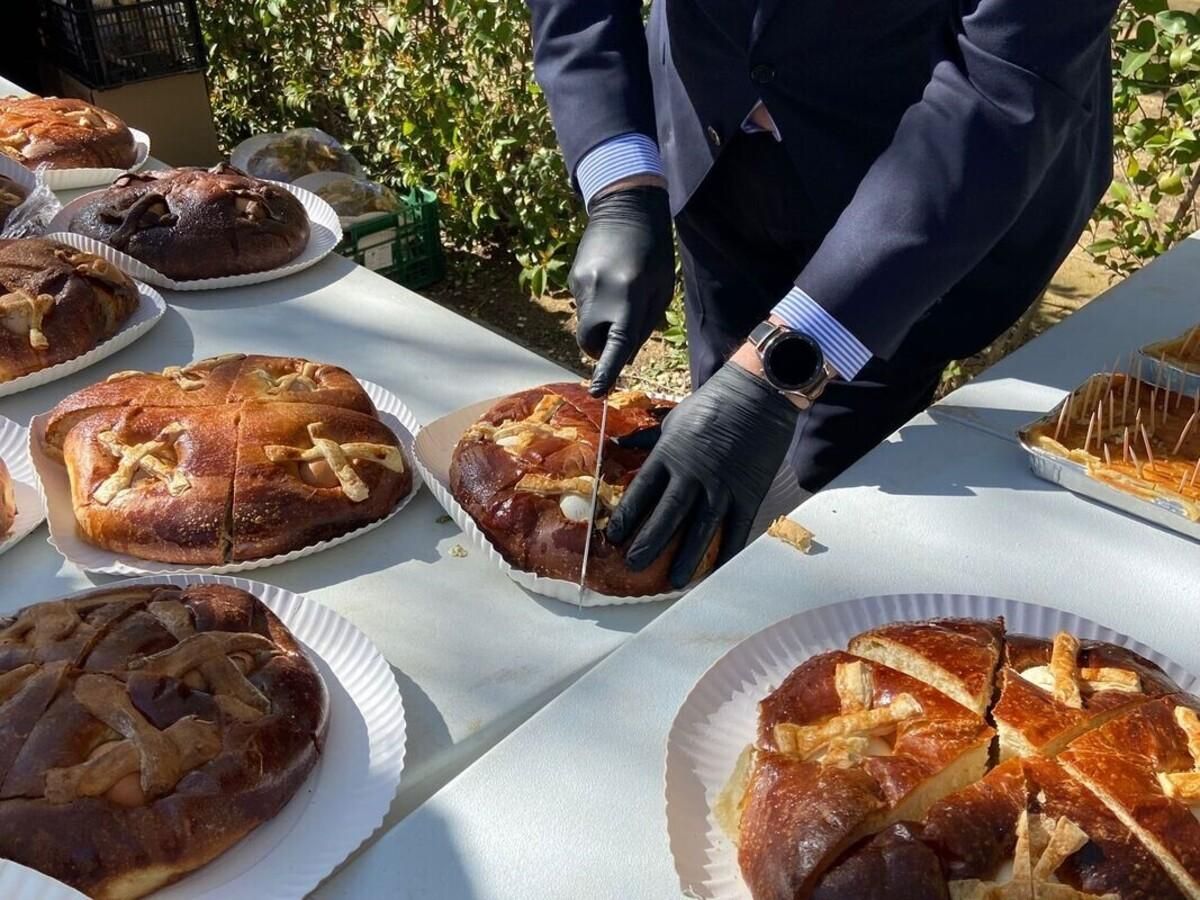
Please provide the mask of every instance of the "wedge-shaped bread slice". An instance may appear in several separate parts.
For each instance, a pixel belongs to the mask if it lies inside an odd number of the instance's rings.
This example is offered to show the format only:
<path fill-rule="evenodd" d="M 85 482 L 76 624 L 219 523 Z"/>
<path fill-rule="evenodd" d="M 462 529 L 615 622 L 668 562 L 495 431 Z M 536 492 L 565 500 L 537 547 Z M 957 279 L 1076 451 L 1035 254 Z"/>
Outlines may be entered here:
<path fill-rule="evenodd" d="M 77 391 L 60 401 L 49 414 L 43 447 L 50 456 L 60 459 L 67 434 L 81 420 L 97 412 L 138 406 L 149 407 L 187 407 L 221 405 L 226 403 L 231 386 L 244 358 L 240 353 L 201 360 L 186 366 L 171 366 L 160 372 L 126 371 L 114 373 L 104 380 Z"/>
<path fill-rule="evenodd" d="M 983 777 L 993 732 L 980 717 L 928 685 L 890 668 L 836 650 L 805 661 L 760 705 L 758 751 L 740 811 L 739 861 L 755 899 L 804 896 L 815 886 L 823 871 L 854 843 L 900 821 L 919 820 L 935 801 Z"/>
<path fill-rule="evenodd" d="M 1003 867 L 1012 861 L 1016 840 L 1016 824 L 1022 811 L 1027 808 L 1029 792 L 1020 760 L 1014 759 L 995 767 L 980 780 L 942 799 L 931 808 L 923 822 L 923 837 L 928 844 L 936 849 L 948 878 L 952 881 L 974 880 L 985 881 L 994 880 Z"/>
<path fill-rule="evenodd" d="M 1035 753 L 1052 756 L 1077 737 L 1135 706 L 1179 689 L 1159 667 L 1129 649 L 1094 641 L 1078 641 L 1068 635 L 1060 635 L 1052 641 L 1017 634 L 1006 641 L 1006 667 L 1002 672 L 1000 697 L 992 712 L 1000 735 L 1000 759 Z"/>
<path fill-rule="evenodd" d="M 315 362 L 300 358 L 257 355 L 248 355 L 242 361 L 229 393 L 228 402 L 256 401 L 277 403 L 296 402 L 319 404 L 350 409 L 371 416 L 376 414 L 375 407 L 363 387 L 350 372 L 337 366 Z"/>
<path fill-rule="evenodd" d="M 939 619 L 922 622 L 893 623 L 859 634 L 848 644 L 850 652 L 898 670 L 935 688 L 982 717 L 992 700 L 994 675 L 1001 656 L 1004 627 L 1002 620 Z"/>
<path fill-rule="evenodd" d="M 412 488 L 412 468 L 394 434 L 379 419 L 338 407 L 300 403 L 244 403 L 241 412 L 232 512 L 233 560 L 267 557 L 336 537 L 386 516 Z"/>
<path fill-rule="evenodd" d="M 238 407 L 201 407 L 189 409 L 136 408 L 101 411 L 79 422 L 69 433 L 64 450 L 78 529 L 90 543 L 115 551 L 170 563 L 215 564 L 225 561 L 229 547 L 228 513 L 233 480 Z"/>
<path fill-rule="evenodd" d="M 1149 850 L 1186 897 L 1200 899 L 1200 796 L 1187 790 L 1189 774 L 1200 771 L 1200 722 L 1195 715 L 1200 701 L 1181 693 L 1142 704 L 1073 742 L 1058 757 L 1064 769 L 1104 803 L 1117 819 Z"/>
<path fill-rule="evenodd" d="M 812 900 L 890 900 L 895 897 L 910 900 L 946 900 L 948 889 L 937 854 L 922 840 L 920 825 L 906 822 L 890 826 L 854 848 L 825 873 L 812 894 Z"/>

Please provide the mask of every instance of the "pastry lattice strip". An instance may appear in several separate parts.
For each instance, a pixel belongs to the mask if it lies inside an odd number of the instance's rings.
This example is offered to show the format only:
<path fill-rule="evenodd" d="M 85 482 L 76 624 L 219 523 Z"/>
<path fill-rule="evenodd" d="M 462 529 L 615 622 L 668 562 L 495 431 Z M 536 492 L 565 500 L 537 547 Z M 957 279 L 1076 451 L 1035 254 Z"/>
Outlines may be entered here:
<path fill-rule="evenodd" d="M 98 486 L 93 495 L 98 504 L 106 505 L 114 500 L 119 494 L 132 486 L 135 475 L 140 470 L 164 482 L 171 497 L 178 496 L 190 488 L 190 482 L 175 462 L 164 461 L 159 455 L 173 448 L 176 440 L 188 430 L 180 423 L 174 422 L 162 429 L 154 440 L 130 446 L 122 442 L 112 430 L 98 434 L 98 440 L 107 451 L 120 460 L 116 470 Z"/>
<path fill-rule="evenodd" d="M 206 385 L 212 370 L 224 363 L 245 359 L 245 354 L 226 354 L 200 360 L 186 366 L 168 366 L 158 374 L 175 382 L 182 391 L 189 392 L 201 389 Z M 139 370 L 125 370 L 114 373 L 107 378 L 105 382 L 115 382 L 149 374 Z"/>
<path fill-rule="evenodd" d="M 1184 706 L 1176 706 L 1174 713 L 1175 724 L 1186 734 L 1188 750 L 1193 762 L 1193 771 L 1158 773 L 1158 779 L 1165 794 L 1189 805 L 1200 806 L 1200 719 L 1195 710 Z"/>
<path fill-rule="evenodd" d="M 45 799 L 54 804 L 68 803 L 80 797 L 94 797 L 103 795 L 124 777 L 140 771 L 142 764 L 138 746 L 132 739 L 113 743 L 109 750 L 94 758 L 75 766 L 48 770 L 45 777 Z M 223 746 L 217 725 L 189 715 L 174 722 L 161 733 L 171 745 L 179 761 L 181 773 L 189 772 L 216 757 Z"/>
<path fill-rule="evenodd" d="M 26 334 L 31 347 L 36 350 L 45 350 L 49 348 L 49 342 L 43 331 L 44 317 L 55 307 L 55 296 L 44 293 L 35 295 L 22 288 L 0 295 L 0 326 L 18 334 Z"/>
<path fill-rule="evenodd" d="M 550 497 L 561 496 L 570 494 L 590 498 L 595 482 L 594 477 L 585 475 L 565 478 L 560 478 L 534 473 L 527 473 L 515 484 L 514 490 Z M 610 484 L 601 479 L 598 497 L 603 504 L 610 509 L 615 509 L 623 495 L 624 487 Z"/>
<path fill-rule="evenodd" d="M 229 657 L 231 653 L 270 654 L 276 652 L 275 645 L 268 638 L 249 632 L 201 632 L 186 637 L 176 645 L 153 655 L 135 658 L 129 661 L 129 670 L 181 679 L 190 671 L 198 671 L 223 710 L 239 720 L 248 721 L 258 718 L 270 710 L 270 701 L 247 678 Z"/>
<path fill-rule="evenodd" d="M 285 374 L 277 378 L 273 376 L 265 369 L 256 369 L 251 373 L 263 381 L 268 395 L 275 395 L 297 389 L 297 385 L 308 391 L 316 391 L 319 387 L 316 377 L 321 366 L 316 363 L 305 361 L 300 370 Z"/>
<path fill-rule="evenodd" d="M 354 469 L 353 461 L 366 461 L 376 463 L 393 472 L 402 473 L 405 469 L 403 455 L 398 447 L 370 442 L 350 442 L 341 444 L 322 435 L 324 424 L 319 422 L 308 424 L 308 432 L 314 446 L 306 449 L 274 445 L 264 446 L 264 452 L 268 460 L 276 464 L 284 462 L 311 462 L 324 460 L 334 474 L 347 498 L 354 502 L 361 502 L 369 498 L 369 488 Z"/>
<path fill-rule="evenodd" d="M 798 755 L 806 759 L 836 739 L 852 736 L 868 736 L 889 731 L 903 721 L 923 715 L 924 711 L 919 701 L 911 694 L 903 693 L 896 696 L 890 704 L 886 706 L 841 714 L 815 725 L 799 725 L 791 723 L 781 723 L 774 727 L 774 739 L 779 752 Z"/>
<path fill-rule="evenodd" d="M 1111 667 L 1082 667 L 1078 666 L 1079 640 L 1065 632 L 1060 632 L 1054 639 L 1049 669 L 1050 684 L 1038 684 L 1049 690 L 1056 700 L 1078 710 L 1083 706 L 1082 692 L 1117 691 L 1132 693 L 1141 691 L 1141 679 L 1136 671 Z M 1030 679 L 1037 683 L 1038 679 Z"/>

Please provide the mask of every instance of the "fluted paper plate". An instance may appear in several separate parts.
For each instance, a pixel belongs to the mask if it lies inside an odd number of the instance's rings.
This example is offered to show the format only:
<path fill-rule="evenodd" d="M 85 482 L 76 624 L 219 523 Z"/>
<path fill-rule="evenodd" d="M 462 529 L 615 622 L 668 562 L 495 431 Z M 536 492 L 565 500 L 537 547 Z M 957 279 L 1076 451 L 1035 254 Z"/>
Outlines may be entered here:
<path fill-rule="evenodd" d="M 70 562 L 85 571 L 118 575 L 228 574 L 278 565 L 332 548 L 380 527 L 400 512 L 419 491 L 422 483 L 420 467 L 414 465 L 412 490 L 387 516 L 340 536 L 283 554 L 257 559 L 205 566 L 163 563 L 114 552 L 88 543 L 78 533 L 71 498 L 69 477 L 64 466 L 44 453 L 41 446 L 50 414 L 45 413 L 32 418 L 28 443 L 30 456 L 43 484 L 45 512 L 49 527 L 49 543 Z M 358 379 L 379 412 L 380 419 L 397 435 L 410 463 L 414 460 L 414 435 L 419 427 L 415 416 L 396 395 L 374 383 Z"/>
<path fill-rule="evenodd" d="M 126 584 L 223 584 L 249 591 L 274 612 L 304 646 L 326 682 L 330 700 L 329 728 L 321 760 L 285 808 L 211 863 L 152 896 L 157 900 L 253 898 L 257 900 L 293 900 L 309 893 L 381 825 L 401 779 L 405 753 L 405 717 L 401 698 L 390 666 L 366 635 L 331 609 L 281 588 L 245 579 L 203 575 L 144 578 Z"/>
<path fill-rule="evenodd" d="M 756 738 L 758 702 L 783 681 L 798 664 L 821 652 L 845 648 L 853 635 L 890 622 L 945 617 L 1005 618 L 1008 631 L 1050 637 L 1064 629 L 1081 638 L 1107 641 L 1133 650 L 1157 664 L 1187 692 L 1200 688 L 1200 679 L 1150 647 L 1088 619 L 1049 607 L 993 597 L 940 594 L 906 594 L 858 599 L 805 611 L 764 629 L 733 647 L 700 678 L 678 711 L 667 739 L 665 783 L 668 839 L 684 895 L 707 900 L 749 900 L 749 893 L 740 875 L 734 847 L 714 819 L 711 805 L 730 777 L 740 752 Z"/>
<path fill-rule="evenodd" d="M 144 132 L 131 127 L 130 131 L 134 139 L 136 154 L 134 164 L 128 169 L 106 167 L 88 168 L 46 168 L 46 183 L 53 191 L 62 191 L 109 184 L 126 171 L 137 171 L 144 167 L 149 157 L 150 149 L 150 137 Z"/>
<path fill-rule="evenodd" d="M 29 455 L 28 429 L 0 415 L 0 460 L 4 461 L 12 479 L 17 512 L 13 526 L 8 533 L 0 536 L 0 556 L 10 549 L 40 525 L 44 518 L 42 488 Z M 7 896 L 1 890 L 0 897 Z"/>
<path fill-rule="evenodd" d="M 100 191 L 82 195 L 66 205 L 49 224 L 49 237 L 105 258 L 133 277 L 165 289 L 180 291 L 198 291 L 228 288 L 266 282 L 297 273 L 317 263 L 331 252 L 342 240 L 342 231 L 337 214 L 328 203 L 313 193 L 302 188 L 279 182 L 272 182 L 295 196 L 306 210 L 310 224 L 309 241 L 299 256 L 281 266 L 257 272 L 200 279 L 180 280 L 172 279 L 138 260 L 98 240 L 69 231 L 70 223 L 84 206 L 96 199 Z"/>
<path fill-rule="evenodd" d="M 44 385 L 82 370 L 130 345 L 156 325 L 165 313 L 166 305 L 162 295 L 147 284 L 134 280 L 139 296 L 138 307 L 113 336 L 101 342 L 91 350 L 74 358 L 5 382 L 0 382 L 0 398 Z"/>
<path fill-rule="evenodd" d="M 87 900 L 86 896 L 67 885 L 37 871 L 9 860 L 0 859 L 0 896 L 6 900 Z"/>

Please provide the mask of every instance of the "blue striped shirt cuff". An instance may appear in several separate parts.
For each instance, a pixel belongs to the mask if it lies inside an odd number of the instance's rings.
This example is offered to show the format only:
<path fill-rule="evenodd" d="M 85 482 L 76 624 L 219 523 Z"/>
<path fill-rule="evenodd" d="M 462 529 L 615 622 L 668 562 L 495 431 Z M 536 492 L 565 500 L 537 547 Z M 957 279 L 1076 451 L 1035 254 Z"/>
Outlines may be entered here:
<path fill-rule="evenodd" d="M 794 287 L 771 311 L 793 329 L 804 333 L 813 338 L 841 377 L 847 380 L 853 379 L 872 357 L 871 352 L 835 318 L 798 287 Z"/>
<path fill-rule="evenodd" d="M 597 192 L 619 180 L 637 175 L 651 174 L 665 177 L 659 150 L 655 141 L 646 135 L 631 132 L 613 137 L 596 146 L 583 157 L 577 166 L 575 174 L 586 207 Z"/>

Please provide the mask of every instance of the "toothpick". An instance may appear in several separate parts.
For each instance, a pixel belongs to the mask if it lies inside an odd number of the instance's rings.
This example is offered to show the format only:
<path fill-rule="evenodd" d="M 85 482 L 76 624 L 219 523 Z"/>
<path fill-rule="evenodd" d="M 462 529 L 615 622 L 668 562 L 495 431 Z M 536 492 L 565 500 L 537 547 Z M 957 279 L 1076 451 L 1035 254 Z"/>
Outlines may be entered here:
<path fill-rule="evenodd" d="M 1080 411 L 1080 417 L 1079 421 L 1082 423 L 1087 412 L 1091 407 L 1091 397 L 1094 387 L 1094 378 L 1089 378 L 1085 385 L 1082 400 L 1082 405 Z"/>
<path fill-rule="evenodd" d="M 1168 407 L 1171 394 L 1171 379 L 1169 375 L 1166 379 L 1167 385 L 1165 389 L 1163 407 L 1163 422 L 1165 426 L 1169 416 Z"/>
<path fill-rule="evenodd" d="M 1136 378 L 1134 404 L 1135 411 L 1140 411 L 1140 394 L 1142 383 L 1139 371 L 1139 376 Z"/>
<path fill-rule="evenodd" d="M 1115 395 L 1114 391 L 1110 390 L 1108 396 L 1108 412 L 1109 426 L 1110 428 L 1114 427 L 1116 423 L 1115 416 Z"/>
<path fill-rule="evenodd" d="M 1054 434 L 1054 440 L 1059 441 L 1063 430 L 1070 404 L 1070 396 L 1063 403 L 1057 422 Z"/>
<path fill-rule="evenodd" d="M 1105 460 L 1105 465 L 1111 467 L 1112 465 L 1112 460 L 1109 448 L 1106 442 L 1103 445 L 1103 453 Z"/>
<path fill-rule="evenodd" d="M 1127 406 L 1132 378 L 1127 375 L 1125 379 L 1122 401 L 1122 411 L 1121 420 L 1123 424 L 1127 419 Z M 1198 408 L 1200 408 L 1200 389 L 1198 389 L 1197 394 Z"/>
<path fill-rule="evenodd" d="M 1182 494 L 1184 491 L 1188 473 L 1185 469 L 1182 475 L 1178 489 L 1178 493 Z"/>
<path fill-rule="evenodd" d="M 1150 442 L 1150 438 L 1143 424 L 1141 432 L 1148 459 L 1148 463 L 1152 472 L 1155 467 L 1155 459 Z"/>
<path fill-rule="evenodd" d="M 1194 413 L 1188 420 L 1180 434 L 1178 439 L 1172 451 L 1172 455 L 1177 454 L 1184 441 L 1187 437 L 1190 431 L 1200 414 Z"/>
<path fill-rule="evenodd" d="M 1186 359 L 1187 352 L 1189 347 L 1196 335 L 1198 330 L 1200 330 L 1200 324 L 1190 329 L 1184 342 L 1180 349 L 1180 357 Z"/>
<path fill-rule="evenodd" d="M 1195 393 L 1194 400 L 1194 412 L 1200 412 L 1200 387 L 1198 387 Z"/>
<path fill-rule="evenodd" d="M 1097 426 L 1098 430 L 1097 435 L 1099 441 L 1104 432 L 1104 403 L 1102 397 L 1097 404 L 1096 412 Z"/>
<path fill-rule="evenodd" d="M 1156 431 L 1157 388 L 1155 388 L 1151 395 L 1150 410 L 1150 430 L 1152 434 Z"/>
<path fill-rule="evenodd" d="M 1124 431 L 1123 438 L 1122 461 L 1128 461 L 1130 454 L 1130 430 L 1128 426 L 1125 426 Z"/>
<path fill-rule="evenodd" d="M 1195 486 L 1197 476 L 1200 475 L 1200 458 L 1198 458 L 1190 480 L 1189 482 L 1189 486 Z"/>
<path fill-rule="evenodd" d="M 1084 445 L 1084 451 L 1087 452 L 1096 426 L 1096 414 L 1093 412 L 1090 419 Z"/>
<path fill-rule="evenodd" d="M 1133 464 L 1139 478 L 1143 478 L 1143 467 L 1137 456 L 1136 452 L 1131 446 L 1130 451 Z"/>

